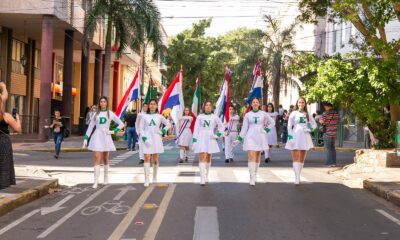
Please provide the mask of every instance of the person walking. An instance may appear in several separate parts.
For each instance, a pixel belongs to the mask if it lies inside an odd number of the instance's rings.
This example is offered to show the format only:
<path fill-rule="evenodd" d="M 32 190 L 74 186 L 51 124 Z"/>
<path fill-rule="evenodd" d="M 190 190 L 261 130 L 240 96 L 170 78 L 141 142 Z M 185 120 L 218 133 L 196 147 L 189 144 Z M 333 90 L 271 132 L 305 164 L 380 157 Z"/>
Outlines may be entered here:
<path fill-rule="evenodd" d="M 54 113 L 54 118 L 50 127 L 53 131 L 53 137 L 55 145 L 55 153 L 54 158 L 58 159 L 60 154 L 61 149 L 61 145 L 64 138 L 64 133 L 66 124 L 64 119 L 61 117 L 61 113 L 60 110 L 55 110 Z"/>
<path fill-rule="evenodd" d="M 10 134 L 9 127 L 15 132 L 21 133 L 21 124 L 20 119 L 18 113 L 15 114 L 15 118 L 10 114 L 4 111 L 3 111 L 6 101 L 8 97 L 8 92 L 4 83 L 0 81 L 0 190 L 16 184 L 13 156 L 12 143 L 9 134 Z"/>
<path fill-rule="evenodd" d="M 92 105 L 89 111 L 86 113 L 85 118 L 85 125 L 84 134 L 85 134 L 87 130 L 90 123 L 91 119 L 93 119 L 93 117 L 97 112 L 97 107 L 96 105 Z M 90 140 L 90 135 L 89 138 Z"/>
<path fill-rule="evenodd" d="M 264 154 L 265 162 L 266 163 L 270 162 L 270 150 L 272 146 L 274 146 L 278 145 L 277 138 L 277 133 L 276 124 L 274 127 L 270 129 L 270 130 L 267 134 L 268 141 L 269 147 L 268 149 L 264 150 L 265 156 Z M 275 122 L 275 124 L 278 123 L 278 112 L 275 112 L 275 109 L 273 104 L 272 103 L 268 103 L 267 108 L 267 112 L 268 116 L 272 118 Z"/>
<path fill-rule="evenodd" d="M 86 147 L 93 152 L 94 174 L 94 182 L 93 187 L 95 190 L 98 186 L 98 181 L 100 173 L 100 161 L 102 156 L 104 167 L 104 184 L 108 184 L 109 180 L 108 178 L 109 166 L 109 153 L 116 150 L 114 143 L 112 139 L 112 135 L 117 133 L 124 128 L 124 123 L 120 120 L 116 114 L 109 109 L 108 101 L 107 97 L 104 96 L 100 98 L 98 107 L 97 112 L 94 116 L 90 123 L 87 131 L 85 135 L 84 140 L 83 147 L 86 148 Z M 115 122 L 118 126 L 114 129 L 110 129 L 111 122 Z M 88 145 L 89 135 L 91 139 Z"/>
<path fill-rule="evenodd" d="M 326 154 L 326 165 L 330 166 L 331 167 L 335 167 L 336 165 L 336 152 L 335 145 L 337 133 L 337 127 L 340 119 L 339 116 L 338 112 L 337 112 L 333 109 L 333 105 L 330 103 L 325 103 L 324 106 L 325 111 L 319 119 L 320 124 L 324 125 L 323 126 L 323 134 L 324 146 Z"/>
<path fill-rule="evenodd" d="M 144 103 L 142 107 L 142 109 L 140 113 L 138 114 L 137 119 L 135 125 L 135 126 L 137 133 L 139 141 L 138 140 L 139 150 L 139 164 L 143 164 L 144 162 L 143 144 L 142 143 L 144 142 L 140 141 L 141 136 L 140 129 L 141 120 L 143 116 L 143 115 L 147 114 L 148 108 L 148 104 L 146 103 Z"/>
<path fill-rule="evenodd" d="M 191 146 L 193 135 L 191 130 L 190 127 L 193 121 L 193 117 L 191 116 L 191 112 L 189 107 L 185 107 L 183 116 L 180 118 L 179 123 L 179 130 L 177 140 L 178 144 L 180 148 L 180 159 L 179 163 L 188 162 L 188 157 L 187 152 Z"/>
<path fill-rule="evenodd" d="M 302 169 L 304 165 L 305 159 L 307 155 L 308 150 L 313 147 L 313 144 L 310 132 L 317 127 L 317 125 L 312 115 L 307 112 L 307 104 L 305 98 L 301 97 L 297 101 L 295 106 L 297 110 L 293 111 L 290 115 L 288 121 L 288 141 L 286 144 L 285 148 L 292 151 L 291 152 L 293 164 L 293 168 L 295 175 L 295 185 L 300 184 L 300 177 Z"/>
<path fill-rule="evenodd" d="M 125 116 L 124 122 L 125 120 L 125 126 L 127 138 L 127 150 L 130 151 L 134 151 L 135 149 L 136 144 L 137 140 L 136 123 L 137 119 L 137 114 L 132 112 L 128 112 Z"/>
<path fill-rule="evenodd" d="M 231 105 L 229 108 L 229 114 L 230 118 L 229 122 L 225 123 L 225 128 L 226 130 L 224 134 L 225 156 L 225 161 L 226 163 L 233 162 L 234 154 L 233 152 L 234 146 L 233 142 L 237 139 L 238 133 L 238 129 L 240 118 L 235 112 L 236 112 L 235 107 Z"/>
<path fill-rule="evenodd" d="M 208 177 L 210 170 L 212 158 L 212 154 L 220 152 L 217 140 L 218 138 L 222 137 L 222 133 L 224 132 L 224 127 L 221 121 L 213 112 L 213 105 L 211 101 L 206 101 L 203 107 L 202 113 L 197 117 L 194 129 L 193 138 L 193 147 L 194 153 L 199 154 L 199 159 L 200 181 L 201 186 L 204 186 L 208 181 Z"/>
<path fill-rule="evenodd" d="M 264 111 L 260 111 L 260 100 L 257 98 L 253 98 L 251 101 L 251 110 L 244 116 L 242 129 L 237 139 L 234 144 L 238 144 L 239 142 L 243 142 L 243 150 L 248 152 L 248 166 L 250 177 L 249 185 L 255 186 L 257 175 L 258 170 L 260 162 L 261 151 L 269 150 L 269 146 L 267 134 L 275 125 L 275 121 Z"/>
<path fill-rule="evenodd" d="M 145 179 L 144 186 L 149 187 L 150 165 L 150 160 L 153 159 L 153 183 L 157 182 L 158 169 L 159 165 L 159 154 L 164 152 L 162 137 L 171 126 L 168 120 L 158 113 L 158 102 L 154 99 L 149 100 L 149 105 L 147 113 L 141 116 L 140 125 L 140 131 L 143 150 L 144 156 L 144 173 Z M 162 123 L 165 127 L 161 128 Z"/>

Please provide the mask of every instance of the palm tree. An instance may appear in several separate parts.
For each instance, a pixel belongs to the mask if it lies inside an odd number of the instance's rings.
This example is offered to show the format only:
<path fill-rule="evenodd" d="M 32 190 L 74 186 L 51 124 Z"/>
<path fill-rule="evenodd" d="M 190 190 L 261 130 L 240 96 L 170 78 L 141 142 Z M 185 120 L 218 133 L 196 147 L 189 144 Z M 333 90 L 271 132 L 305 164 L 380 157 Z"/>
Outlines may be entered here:
<path fill-rule="evenodd" d="M 163 45 L 161 39 L 161 35 L 159 27 L 160 23 L 160 13 L 152 0 L 97 0 L 87 14 L 84 33 L 86 40 L 90 38 L 96 30 L 98 21 L 102 19 L 106 20 L 106 35 L 105 58 L 104 68 L 103 91 L 103 95 L 109 96 L 110 92 L 110 76 L 112 41 L 117 48 L 117 59 L 121 56 L 125 49 L 129 46 L 132 50 L 139 51 L 146 41 L 152 44 L 154 48 L 153 56 L 154 60 L 163 55 Z"/>
<path fill-rule="evenodd" d="M 279 104 L 281 85 L 281 80 L 283 79 L 286 85 L 288 81 L 287 74 L 287 69 L 291 62 L 291 60 L 296 54 L 295 49 L 295 45 L 293 41 L 293 38 L 295 34 L 295 30 L 298 25 L 298 22 L 295 22 L 286 27 L 282 27 L 280 22 L 268 15 L 265 15 L 264 18 L 267 25 L 267 29 L 266 33 L 264 37 L 265 44 L 265 50 L 266 60 L 268 68 L 267 71 L 272 78 L 271 84 L 272 88 L 274 106 L 278 106 Z"/>

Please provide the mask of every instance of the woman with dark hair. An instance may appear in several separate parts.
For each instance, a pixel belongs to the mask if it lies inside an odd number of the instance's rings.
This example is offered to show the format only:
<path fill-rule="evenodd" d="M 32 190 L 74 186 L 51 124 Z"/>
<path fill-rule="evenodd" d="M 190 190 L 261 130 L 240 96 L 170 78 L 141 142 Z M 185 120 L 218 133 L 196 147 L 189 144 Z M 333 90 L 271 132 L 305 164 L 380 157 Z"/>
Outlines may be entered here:
<path fill-rule="evenodd" d="M 157 109 L 158 101 L 152 98 L 149 102 L 149 106 L 146 114 L 142 115 L 140 122 L 140 131 L 142 144 L 143 148 L 144 158 L 144 171 L 145 179 L 144 186 L 149 187 L 150 164 L 150 160 L 153 159 L 153 183 L 157 182 L 157 177 L 159 162 L 159 154 L 164 152 L 162 137 L 171 126 L 168 120 L 158 113 L 158 107 Z M 162 128 L 162 123 L 166 127 Z"/>
<path fill-rule="evenodd" d="M 233 162 L 234 155 L 233 150 L 234 145 L 233 142 L 237 139 L 238 133 L 238 127 L 240 119 L 240 117 L 239 116 L 235 114 L 235 108 L 232 104 L 229 108 L 229 115 L 230 117 L 229 122 L 225 123 L 225 128 L 226 130 L 224 135 L 225 153 L 225 161 L 226 163 Z"/>
<path fill-rule="evenodd" d="M 124 128 L 124 124 L 116 115 L 116 114 L 108 109 L 108 98 L 104 96 L 100 98 L 96 114 L 92 117 L 94 118 L 90 120 L 90 123 L 85 135 L 84 140 L 83 147 L 86 147 L 93 152 L 94 166 L 94 181 L 93 188 L 97 189 L 100 172 L 100 163 L 101 157 L 103 158 L 104 170 L 104 184 L 108 184 L 109 158 L 109 151 L 116 151 L 116 149 L 112 139 L 112 135 Z M 111 121 L 119 125 L 112 130 L 110 130 Z M 91 135 L 89 145 L 88 144 L 89 136 Z M 93 133 L 92 132 L 95 126 L 96 127 Z"/>
<path fill-rule="evenodd" d="M 193 137 L 193 148 L 194 152 L 199 154 L 200 183 L 203 187 L 208 181 L 208 175 L 210 170 L 211 164 L 212 154 L 220 152 L 220 150 L 218 146 L 217 139 L 221 137 L 224 130 L 224 127 L 221 121 L 213 112 L 213 105 L 211 101 L 206 101 L 202 109 L 202 113 L 197 117 L 194 130 Z M 215 129 L 218 132 L 214 133 Z"/>
<path fill-rule="evenodd" d="M 310 132 L 317 127 L 317 125 L 312 115 L 307 112 L 307 104 L 305 98 L 302 97 L 297 100 L 296 105 L 297 110 L 292 112 L 289 117 L 288 122 L 288 140 L 285 147 L 286 149 L 291 150 L 293 163 L 293 168 L 295 175 L 295 185 L 298 185 L 300 182 L 300 177 L 301 173 L 308 150 L 313 147 L 313 144 Z"/>
<path fill-rule="evenodd" d="M 188 162 L 188 158 L 187 151 L 188 151 L 190 146 L 191 146 L 193 135 L 190 128 L 191 124 L 192 124 L 193 118 L 191 115 L 191 112 L 189 107 L 185 107 L 183 116 L 179 119 L 179 130 L 177 140 L 178 144 L 180 148 L 180 163 L 187 162 Z"/>
<path fill-rule="evenodd" d="M 272 146 L 276 146 L 278 144 L 277 139 L 277 135 L 276 126 L 273 126 L 267 134 L 269 149 L 264 150 L 265 154 L 265 163 L 270 162 L 270 149 Z M 275 112 L 274 106 L 272 103 L 268 103 L 266 112 L 275 122 L 276 124 L 278 121 L 278 112 Z"/>
<path fill-rule="evenodd" d="M 251 101 L 251 110 L 244 116 L 242 129 L 235 144 L 239 142 L 243 142 L 243 150 L 248 152 L 248 165 L 250 177 L 249 185 L 254 186 L 256 182 L 256 177 L 260 162 L 261 151 L 269 149 L 267 134 L 275 125 L 275 121 L 265 112 L 260 110 L 260 100 L 257 98 L 253 98 Z"/>
<path fill-rule="evenodd" d="M 141 120 L 143 116 L 143 115 L 147 114 L 148 108 L 148 104 L 146 103 L 144 103 L 142 107 L 142 109 L 140 113 L 138 114 L 137 119 L 135 125 L 135 126 L 137 133 L 139 141 L 138 140 L 139 150 L 139 164 L 143 164 L 144 162 L 143 144 L 142 140 L 141 142 L 140 139 L 141 135 L 140 130 L 140 126 Z"/>
<path fill-rule="evenodd" d="M 0 190 L 16 184 L 14 165 L 13 158 L 13 153 L 11 140 L 9 134 L 9 127 L 16 132 L 21 132 L 21 125 L 19 115 L 15 113 L 15 118 L 10 114 L 3 111 L 3 107 L 8 97 L 6 86 L 3 82 L 0 82 Z"/>

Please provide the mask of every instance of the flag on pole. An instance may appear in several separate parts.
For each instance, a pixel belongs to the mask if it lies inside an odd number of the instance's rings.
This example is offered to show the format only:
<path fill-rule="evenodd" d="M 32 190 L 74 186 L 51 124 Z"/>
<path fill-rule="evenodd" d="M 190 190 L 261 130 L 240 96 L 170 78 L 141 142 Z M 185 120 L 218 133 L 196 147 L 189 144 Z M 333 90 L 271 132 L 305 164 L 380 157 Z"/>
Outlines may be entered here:
<path fill-rule="evenodd" d="M 184 107 L 184 103 L 182 87 L 183 75 L 182 71 L 180 71 L 177 75 L 175 79 L 170 85 L 167 89 L 164 94 L 160 99 L 158 109 L 159 107 L 159 112 L 162 114 L 166 112 L 170 111 L 170 115 L 176 126 L 178 126 L 179 120 L 179 118 L 183 115 Z"/>
<path fill-rule="evenodd" d="M 139 68 L 134 77 L 134 78 L 126 91 L 117 108 L 115 114 L 121 119 L 122 119 L 131 101 L 134 101 L 139 99 L 139 93 L 141 78 L 141 69 L 139 66 Z"/>
<path fill-rule="evenodd" d="M 246 113 L 250 110 L 251 104 L 251 100 L 254 98 L 262 99 L 262 95 L 263 81 L 262 76 L 261 63 L 258 61 L 257 61 L 253 70 L 253 82 L 252 87 L 250 91 L 249 96 L 247 100 L 247 104 Z"/>
<path fill-rule="evenodd" d="M 193 133 L 196 120 L 197 116 L 198 116 L 201 103 L 200 84 L 200 78 L 197 78 L 196 81 L 194 89 L 194 95 L 192 100 L 191 113 L 193 120 L 191 124 L 190 128 L 192 132 Z"/>
<path fill-rule="evenodd" d="M 221 118 L 222 122 L 229 122 L 229 116 L 230 96 L 230 89 L 229 84 L 230 86 L 230 76 L 231 72 L 229 68 L 225 68 L 225 77 L 223 85 L 220 92 L 219 97 L 216 104 L 215 114 L 219 117 Z"/>
<path fill-rule="evenodd" d="M 157 94 L 153 94 L 154 88 L 154 83 L 152 79 L 150 79 L 150 80 L 147 91 L 145 98 L 144 103 L 148 104 L 150 100 L 157 97 Z"/>

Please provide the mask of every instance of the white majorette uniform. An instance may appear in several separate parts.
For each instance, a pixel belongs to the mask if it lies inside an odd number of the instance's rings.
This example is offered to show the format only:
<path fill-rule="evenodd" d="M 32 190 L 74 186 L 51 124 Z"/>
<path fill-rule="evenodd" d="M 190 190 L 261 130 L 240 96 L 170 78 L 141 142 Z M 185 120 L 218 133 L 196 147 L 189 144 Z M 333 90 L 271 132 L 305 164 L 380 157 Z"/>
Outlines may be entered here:
<path fill-rule="evenodd" d="M 277 135 L 276 126 L 275 126 L 270 129 L 271 130 L 267 133 L 268 143 L 270 145 L 276 145 L 278 144 L 277 139 Z M 271 112 L 273 113 L 268 112 L 267 113 L 272 119 L 276 121 L 278 114 L 277 112 Z"/>
<path fill-rule="evenodd" d="M 224 127 L 220 119 L 214 114 L 210 113 L 211 114 L 202 113 L 197 117 L 194 130 L 193 137 L 193 143 L 192 147 L 195 153 L 206 153 L 211 154 L 220 152 L 217 141 L 217 137 L 222 136 L 222 132 L 224 131 Z M 217 129 L 217 134 L 213 134 L 215 129 Z"/>
<path fill-rule="evenodd" d="M 99 152 L 103 152 L 116 151 L 114 143 L 112 139 L 112 134 L 118 131 L 124 127 L 124 123 L 116 116 L 114 112 L 110 111 L 100 111 L 98 115 L 94 115 L 93 119 L 91 120 L 85 136 L 86 140 L 92 133 L 88 147 L 89 150 Z M 112 121 L 118 124 L 118 126 L 114 131 L 110 130 L 110 125 Z M 96 127 L 93 133 L 92 132 L 94 127 Z"/>
<path fill-rule="evenodd" d="M 225 123 L 226 130 L 224 138 L 225 140 L 225 159 L 229 160 L 234 158 L 233 147 L 233 142 L 237 139 L 238 135 L 238 126 L 240 119 L 241 118 L 237 115 L 234 115 L 234 116 L 230 118 L 229 122 Z"/>
<path fill-rule="evenodd" d="M 164 149 L 162 140 L 162 136 L 171 126 L 169 121 L 164 118 L 161 114 L 155 113 L 148 113 L 142 115 L 140 122 L 140 128 L 139 126 L 141 136 L 140 141 L 142 141 L 143 149 L 143 154 L 159 154 L 164 152 Z M 166 125 L 162 130 L 161 125 L 162 124 Z"/>
<path fill-rule="evenodd" d="M 242 129 L 238 137 L 240 141 L 244 139 L 243 146 L 243 151 L 261 151 L 269 149 L 269 145 L 267 137 L 267 132 L 275 126 L 275 122 L 266 112 L 258 110 L 260 111 L 251 111 L 247 113 L 244 118 L 243 123 Z"/>
<path fill-rule="evenodd" d="M 146 114 L 146 113 L 142 111 L 137 116 L 137 118 L 135 124 L 135 128 L 138 136 L 139 142 L 138 140 L 139 150 L 139 159 L 142 160 L 144 159 L 143 146 L 143 142 L 139 139 L 141 139 L 140 128 L 140 123 L 143 115 Z"/>
<path fill-rule="evenodd" d="M 112 134 L 117 132 L 124 127 L 124 123 L 116 116 L 114 112 L 107 110 L 105 111 L 100 111 L 98 115 L 96 113 L 91 120 L 85 135 L 85 140 L 84 145 L 86 145 L 90 135 L 92 134 L 90 140 L 89 144 L 88 149 L 95 152 L 103 152 L 116 151 L 114 143 L 112 139 Z M 94 181 L 93 188 L 97 188 L 99 175 L 100 175 L 100 166 L 95 164 L 94 169 Z M 109 165 L 104 165 L 104 184 L 108 184 L 108 175 Z M 110 130 L 110 125 L 112 121 L 119 125 L 114 130 Z M 96 128 L 93 133 L 92 132 L 95 126 Z"/>
<path fill-rule="evenodd" d="M 260 151 L 267 150 L 268 152 L 269 146 L 267 137 L 267 133 L 271 129 L 275 127 L 275 122 L 266 112 L 258 110 L 259 111 L 251 111 L 247 113 L 244 118 L 243 123 L 242 129 L 238 137 L 239 142 L 240 141 L 244 140 L 243 147 L 243 151 Z M 254 187 L 256 180 L 259 166 L 259 162 L 253 162 L 249 161 L 248 165 L 250 177 L 250 185 Z"/>
<path fill-rule="evenodd" d="M 317 125 L 312 115 L 308 114 L 308 121 L 306 116 L 304 113 L 306 112 L 295 111 L 290 114 L 288 121 L 288 141 L 286 144 L 285 148 L 289 150 L 308 150 L 312 148 L 313 144 L 310 132 L 317 127 Z"/>
<path fill-rule="evenodd" d="M 192 116 L 182 116 L 179 120 L 179 126 L 177 140 L 179 146 L 191 147 L 193 136 L 192 132 L 190 128 L 191 124 L 192 124 L 193 118 Z"/>

